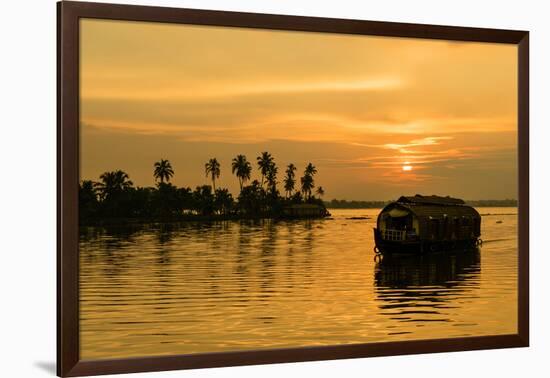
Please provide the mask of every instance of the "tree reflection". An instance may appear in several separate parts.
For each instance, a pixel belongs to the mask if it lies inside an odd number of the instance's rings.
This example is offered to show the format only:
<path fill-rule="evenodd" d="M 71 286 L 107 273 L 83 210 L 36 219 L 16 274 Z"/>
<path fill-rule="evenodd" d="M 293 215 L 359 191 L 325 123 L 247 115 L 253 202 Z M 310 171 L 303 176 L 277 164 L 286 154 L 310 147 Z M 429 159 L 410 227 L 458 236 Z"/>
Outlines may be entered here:
<path fill-rule="evenodd" d="M 174 232 L 176 227 L 174 224 L 168 223 L 163 223 L 161 224 L 160 224 L 156 231 L 156 237 L 160 245 L 164 245 L 169 243 L 173 240 L 174 236 Z"/>

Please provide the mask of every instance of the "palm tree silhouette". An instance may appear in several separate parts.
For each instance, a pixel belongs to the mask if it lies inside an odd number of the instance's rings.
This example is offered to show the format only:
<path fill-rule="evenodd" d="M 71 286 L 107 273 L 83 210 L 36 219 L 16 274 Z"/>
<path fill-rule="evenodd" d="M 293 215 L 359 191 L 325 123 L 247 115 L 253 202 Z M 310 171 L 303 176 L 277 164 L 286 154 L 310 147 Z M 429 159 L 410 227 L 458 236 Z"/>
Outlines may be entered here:
<path fill-rule="evenodd" d="M 301 190 L 304 194 L 304 197 L 311 198 L 311 192 L 314 187 L 314 183 L 313 176 L 309 174 L 306 173 L 301 179 Z"/>
<path fill-rule="evenodd" d="M 262 152 L 260 156 L 257 157 L 258 168 L 261 172 L 261 187 L 263 188 L 264 179 L 270 170 L 274 160 L 271 154 L 267 152 Z"/>
<path fill-rule="evenodd" d="M 97 184 L 98 183 L 95 183 L 91 180 L 83 180 L 81 183 L 80 188 L 80 192 L 84 193 L 88 196 L 92 198 L 96 198 L 97 194 L 96 192 Z"/>
<path fill-rule="evenodd" d="M 325 192 L 322 186 L 319 186 L 316 191 L 316 194 L 320 197 L 318 198 L 322 198 L 324 196 Z"/>
<path fill-rule="evenodd" d="M 236 175 L 239 180 L 240 189 L 242 192 L 243 185 L 246 181 L 250 179 L 251 173 L 252 168 L 250 162 L 247 161 L 246 156 L 242 155 L 239 155 L 232 160 L 232 173 Z"/>
<path fill-rule="evenodd" d="M 174 172 L 171 165 L 169 161 L 164 159 L 159 160 L 161 161 L 155 163 L 154 166 L 154 178 L 159 181 L 159 178 L 161 183 L 163 183 L 165 179 L 169 183 L 170 179 L 174 174 Z"/>
<path fill-rule="evenodd" d="M 98 197 L 96 187 L 96 183 L 90 180 L 83 180 L 79 188 L 78 199 L 79 197 L 79 218 L 85 218 L 93 215 L 96 213 L 98 204 Z"/>
<path fill-rule="evenodd" d="M 310 197 L 311 199 L 311 192 L 314 187 L 314 181 L 313 176 L 317 173 L 317 169 L 315 167 L 312 163 L 308 163 L 308 164 L 305 169 L 304 174 L 304 175 L 301 179 L 302 192 L 303 192 L 305 197 L 307 193 L 308 200 Z"/>
<path fill-rule="evenodd" d="M 100 175 L 101 182 L 95 184 L 98 190 L 101 199 L 103 200 L 108 198 L 129 188 L 134 184 L 129 179 L 128 174 L 120 170 L 116 171 L 106 172 Z"/>
<path fill-rule="evenodd" d="M 205 165 L 205 170 L 206 176 L 210 176 L 213 182 L 213 191 L 216 192 L 215 179 L 220 177 L 220 163 L 218 162 L 216 158 L 211 158 Z"/>
<path fill-rule="evenodd" d="M 295 175 L 296 167 L 292 163 L 287 166 L 286 173 L 285 171 L 286 175 L 283 181 L 284 183 L 284 188 L 287 195 L 287 197 L 291 196 L 295 186 Z"/>
<path fill-rule="evenodd" d="M 316 168 L 312 163 L 308 163 L 308 164 L 305 169 L 305 174 L 313 176 L 314 175 L 317 173 L 317 169 Z"/>
<path fill-rule="evenodd" d="M 276 194 L 277 178 L 278 168 L 274 162 L 273 161 L 266 174 L 266 180 L 268 188 L 271 192 L 272 194 Z"/>
<path fill-rule="evenodd" d="M 215 197 L 214 202 L 216 210 L 217 210 L 223 214 L 227 214 L 233 205 L 234 201 L 232 196 L 228 189 L 224 188 L 225 189 L 217 189 L 214 194 Z"/>

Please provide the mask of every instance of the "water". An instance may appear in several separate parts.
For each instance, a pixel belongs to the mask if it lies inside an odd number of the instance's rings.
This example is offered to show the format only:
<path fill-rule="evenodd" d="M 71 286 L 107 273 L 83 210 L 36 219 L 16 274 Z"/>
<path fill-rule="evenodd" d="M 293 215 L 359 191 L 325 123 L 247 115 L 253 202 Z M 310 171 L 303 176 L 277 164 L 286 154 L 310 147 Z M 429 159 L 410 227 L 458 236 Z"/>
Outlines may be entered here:
<path fill-rule="evenodd" d="M 82 228 L 80 245 L 80 264 L 81 358 L 88 359 L 181 354 L 271 348 L 310 346 L 517 333 L 517 208 L 479 208 L 482 216 L 483 247 L 476 252 L 385 259 L 381 262 L 374 262 L 372 229 L 379 209 L 331 210 L 334 219 L 285 221 L 236 221 L 108 228 Z M 353 220 L 349 217 L 371 217 Z"/>

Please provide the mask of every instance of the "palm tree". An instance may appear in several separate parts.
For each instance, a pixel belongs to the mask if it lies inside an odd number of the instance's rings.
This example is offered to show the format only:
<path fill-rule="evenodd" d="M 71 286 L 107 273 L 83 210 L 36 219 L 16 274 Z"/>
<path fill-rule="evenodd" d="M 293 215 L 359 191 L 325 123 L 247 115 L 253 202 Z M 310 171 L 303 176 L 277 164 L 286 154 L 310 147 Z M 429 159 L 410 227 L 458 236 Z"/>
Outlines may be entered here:
<path fill-rule="evenodd" d="M 163 184 L 165 179 L 169 183 L 170 179 L 174 174 L 174 172 L 171 165 L 169 161 L 164 159 L 159 160 L 161 161 L 155 163 L 154 166 L 154 177 L 156 180 L 160 180 L 161 184 L 162 182 Z"/>
<path fill-rule="evenodd" d="M 245 214 L 260 214 L 262 210 L 262 203 L 264 195 L 264 192 L 257 180 L 253 180 L 250 185 L 244 187 L 240 194 L 238 198 L 238 205 L 241 212 Z"/>
<path fill-rule="evenodd" d="M 242 155 L 239 155 L 232 160 L 232 173 L 236 175 L 239 180 L 240 189 L 242 192 L 243 185 L 246 181 L 250 179 L 251 173 L 252 168 L 250 162 L 247 161 L 246 156 Z"/>
<path fill-rule="evenodd" d="M 257 157 L 258 168 L 261 172 L 262 177 L 261 180 L 261 187 L 263 188 L 264 179 L 265 177 L 268 173 L 272 165 L 274 160 L 271 154 L 267 152 L 262 152 L 260 156 Z"/>
<path fill-rule="evenodd" d="M 316 167 L 311 164 L 313 163 L 308 163 L 305 170 L 305 174 L 313 176 L 314 175 L 318 172 L 317 171 Z"/>
<path fill-rule="evenodd" d="M 134 184 L 129 179 L 128 174 L 120 170 L 116 170 L 118 171 L 106 172 L 100 175 L 101 182 L 95 184 L 99 192 L 101 199 L 103 200 L 110 197 L 115 194 L 123 191 L 130 188 Z"/>
<path fill-rule="evenodd" d="M 301 179 L 301 190 L 304 194 L 304 198 L 307 194 L 307 198 L 311 198 L 311 192 L 314 187 L 314 183 L 313 176 L 309 174 L 305 173 L 305 174 Z"/>
<path fill-rule="evenodd" d="M 316 194 L 320 197 L 318 198 L 322 198 L 324 196 L 325 192 L 322 186 L 319 186 L 316 191 Z"/>
<path fill-rule="evenodd" d="M 205 170 L 206 176 L 210 176 L 213 182 L 213 189 L 215 193 L 216 188 L 215 183 L 215 179 L 220 177 L 220 164 L 217 160 L 216 158 L 211 158 L 205 165 Z"/>
<path fill-rule="evenodd" d="M 285 171 L 286 175 L 283 181 L 284 183 L 284 188 L 287 195 L 287 197 L 289 197 L 294 189 L 295 185 L 295 175 L 296 167 L 292 163 L 287 166 L 286 173 Z"/>
<path fill-rule="evenodd" d="M 98 201 L 97 196 L 96 187 L 94 182 L 90 180 L 84 180 L 79 187 L 79 192 L 78 196 L 79 204 L 79 215 L 81 219 L 87 218 L 92 216 L 96 214 L 98 207 Z"/>
<path fill-rule="evenodd" d="M 84 195 L 86 198 L 86 200 L 92 200 L 97 199 L 96 188 L 96 183 L 90 180 L 83 180 L 80 185 L 79 198 L 80 200 Z"/>
<path fill-rule="evenodd" d="M 317 173 L 317 169 L 316 168 L 312 163 L 308 163 L 308 164 L 305 169 L 304 174 L 305 175 L 301 178 L 302 190 L 303 194 L 304 192 L 304 196 L 307 194 L 308 199 L 311 198 L 311 192 L 314 187 L 315 187 L 314 183 L 314 179 L 313 176 Z"/>
<path fill-rule="evenodd" d="M 278 181 L 277 183 L 277 178 L 278 168 L 274 162 L 273 161 L 266 174 L 266 179 L 268 186 L 268 188 L 272 194 L 275 194 L 277 190 L 276 188 Z"/>
<path fill-rule="evenodd" d="M 214 194 L 215 198 L 214 201 L 215 209 L 221 213 L 225 215 L 230 211 L 233 206 L 234 202 L 232 195 L 229 193 L 228 189 L 224 188 L 225 189 L 217 189 Z"/>
<path fill-rule="evenodd" d="M 212 193 L 212 187 L 208 185 L 201 185 L 203 186 L 198 186 L 192 194 L 193 200 L 193 204 L 194 208 L 199 214 L 204 215 L 211 215 L 214 211 L 214 199 L 215 201 L 214 193 Z"/>

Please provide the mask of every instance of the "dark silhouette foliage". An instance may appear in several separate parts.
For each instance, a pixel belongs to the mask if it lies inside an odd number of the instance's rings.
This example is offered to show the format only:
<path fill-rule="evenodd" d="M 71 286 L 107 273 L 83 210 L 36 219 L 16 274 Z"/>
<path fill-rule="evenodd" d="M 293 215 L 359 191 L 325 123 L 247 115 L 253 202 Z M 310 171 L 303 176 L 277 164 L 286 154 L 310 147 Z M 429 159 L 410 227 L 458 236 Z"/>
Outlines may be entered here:
<path fill-rule="evenodd" d="M 272 155 L 263 151 L 257 160 L 261 181 L 254 180 L 247 185 L 251 177 L 253 167 L 244 155 L 239 155 L 232 160 L 230 168 L 239 181 L 240 192 L 235 199 L 227 188 L 216 187 L 216 181 L 220 176 L 222 168 L 220 162 L 215 158 L 209 159 L 205 166 L 205 174 L 212 181 L 212 185 L 200 185 L 193 190 L 188 187 L 178 187 L 170 182 L 175 173 L 170 162 L 164 158 L 154 164 L 153 176 L 156 182 L 156 187 L 135 187 L 128 174 L 121 170 L 102 173 L 97 182 L 85 180 L 80 183 L 79 194 L 80 218 L 81 224 L 88 224 L 133 221 L 161 221 L 194 219 L 260 217 L 278 217 L 283 215 L 285 206 L 305 204 L 316 204 L 325 209 L 323 202 L 311 194 L 314 187 L 314 175 L 318 172 L 310 162 L 305 168 L 304 175 L 301 179 L 301 189 L 295 191 L 295 176 L 296 166 L 289 164 L 285 172 L 286 176 L 283 180 L 284 197 L 280 195 L 278 175 L 279 170 Z M 320 197 L 325 193 L 322 188 L 318 188 L 317 193 Z"/>

